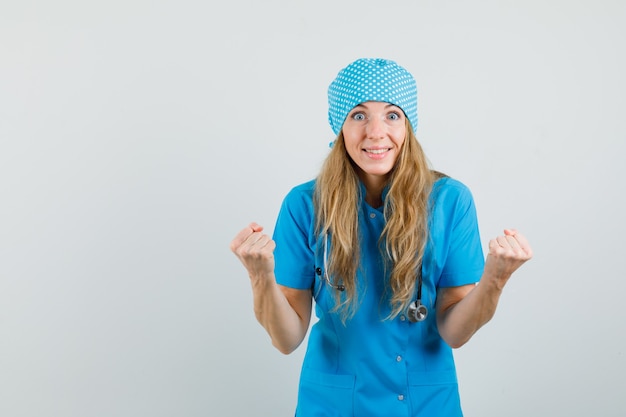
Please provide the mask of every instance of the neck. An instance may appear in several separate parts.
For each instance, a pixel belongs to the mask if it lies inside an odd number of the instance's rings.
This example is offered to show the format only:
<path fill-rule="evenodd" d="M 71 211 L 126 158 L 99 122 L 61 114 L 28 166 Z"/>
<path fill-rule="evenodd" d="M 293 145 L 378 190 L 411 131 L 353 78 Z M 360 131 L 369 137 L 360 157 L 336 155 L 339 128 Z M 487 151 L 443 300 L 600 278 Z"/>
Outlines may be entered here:
<path fill-rule="evenodd" d="M 382 196 L 383 191 L 387 183 L 387 178 L 382 177 L 378 176 L 369 176 L 361 178 L 366 190 L 365 201 L 372 207 L 377 208 L 383 205 Z"/>

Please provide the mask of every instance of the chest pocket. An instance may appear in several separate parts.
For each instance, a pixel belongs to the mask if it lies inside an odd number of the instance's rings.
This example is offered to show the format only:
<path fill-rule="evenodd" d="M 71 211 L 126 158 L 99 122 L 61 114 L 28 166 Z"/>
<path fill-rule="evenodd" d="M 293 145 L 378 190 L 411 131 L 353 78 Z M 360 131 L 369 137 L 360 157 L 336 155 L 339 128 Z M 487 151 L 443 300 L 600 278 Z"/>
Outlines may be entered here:
<path fill-rule="evenodd" d="M 337 286 L 331 279 L 327 277 L 324 265 L 322 259 L 316 259 L 315 274 L 313 293 L 313 297 L 315 301 L 317 316 L 321 318 L 321 314 L 330 312 L 334 307 L 336 302 L 334 292 L 338 291 Z"/>
<path fill-rule="evenodd" d="M 315 276 L 313 288 L 313 295 L 316 305 L 316 311 L 319 318 L 321 312 L 328 313 L 333 310 L 336 303 L 336 292 L 342 291 L 343 286 L 341 282 L 336 282 L 328 273 L 326 269 L 329 250 L 329 237 L 324 238 L 320 237 L 317 241 L 314 251 L 315 255 Z"/>

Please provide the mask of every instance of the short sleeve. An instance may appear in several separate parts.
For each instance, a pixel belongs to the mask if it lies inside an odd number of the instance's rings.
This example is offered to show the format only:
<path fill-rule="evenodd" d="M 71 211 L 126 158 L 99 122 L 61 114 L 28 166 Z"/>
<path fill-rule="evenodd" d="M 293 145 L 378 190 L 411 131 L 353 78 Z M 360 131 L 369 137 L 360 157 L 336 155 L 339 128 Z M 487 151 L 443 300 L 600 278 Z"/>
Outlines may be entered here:
<path fill-rule="evenodd" d="M 283 200 L 274 230 L 273 239 L 277 245 L 274 252 L 275 262 L 275 272 L 276 282 L 281 285 L 297 289 L 308 289 L 313 287 L 315 275 L 314 216 L 312 199 L 314 186 L 314 181 L 293 188 Z"/>
<path fill-rule="evenodd" d="M 448 287 L 459 286 L 476 283 L 480 280 L 484 267 L 484 258 L 479 231 L 476 209 L 471 192 L 465 185 L 458 181 L 449 178 L 445 178 L 436 182 L 433 192 L 434 203 L 431 225 L 431 235 L 434 242 L 434 252 L 439 271 L 438 287 Z"/>

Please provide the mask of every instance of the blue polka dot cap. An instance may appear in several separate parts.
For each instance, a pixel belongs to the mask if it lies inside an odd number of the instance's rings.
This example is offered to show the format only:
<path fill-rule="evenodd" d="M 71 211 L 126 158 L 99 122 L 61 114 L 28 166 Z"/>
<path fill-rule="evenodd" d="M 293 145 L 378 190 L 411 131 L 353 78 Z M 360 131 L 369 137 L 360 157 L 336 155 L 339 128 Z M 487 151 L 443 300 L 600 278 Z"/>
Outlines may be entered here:
<path fill-rule="evenodd" d="M 353 62 L 339 72 L 336 78 L 329 86 L 328 93 L 329 109 L 328 113 L 330 126 L 336 135 L 338 135 L 349 112 L 357 105 L 367 101 L 378 101 L 387 102 L 402 108 L 415 133 L 417 126 L 417 88 L 414 78 L 407 70 L 390 60 L 375 58 L 362 58 Z"/>

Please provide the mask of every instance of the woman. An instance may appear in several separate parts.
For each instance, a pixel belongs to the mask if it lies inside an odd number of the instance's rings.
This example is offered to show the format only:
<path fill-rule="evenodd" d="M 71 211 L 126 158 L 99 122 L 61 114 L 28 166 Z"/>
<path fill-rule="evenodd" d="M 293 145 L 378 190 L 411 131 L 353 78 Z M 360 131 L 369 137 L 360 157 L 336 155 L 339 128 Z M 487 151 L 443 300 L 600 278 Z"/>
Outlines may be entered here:
<path fill-rule="evenodd" d="M 462 183 L 430 169 L 414 132 L 417 126 L 417 89 L 412 75 L 393 61 L 381 59 L 359 59 L 341 70 L 329 88 L 329 120 L 336 139 L 317 179 L 293 188 L 283 202 L 272 240 L 256 222 L 243 229 L 231 243 L 231 248 L 248 271 L 252 283 L 255 315 L 277 349 L 286 354 L 298 348 L 309 328 L 313 299 L 319 321 L 312 327 L 301 373 L 296 416 L 462 416 L 452 349 L 460 347 L 494 315 L 501 291 L 513 272 L 533 255 L 527 240 L 515 230 L 504 230 L 504 234 L 490 241 L 486 262 L 483 256 L 472 195 Z"/>

